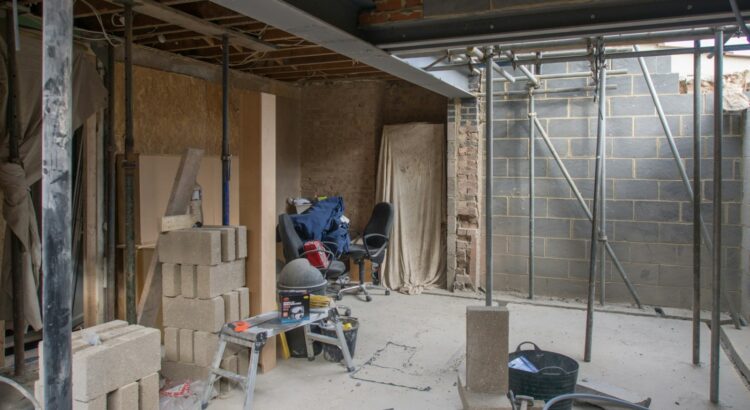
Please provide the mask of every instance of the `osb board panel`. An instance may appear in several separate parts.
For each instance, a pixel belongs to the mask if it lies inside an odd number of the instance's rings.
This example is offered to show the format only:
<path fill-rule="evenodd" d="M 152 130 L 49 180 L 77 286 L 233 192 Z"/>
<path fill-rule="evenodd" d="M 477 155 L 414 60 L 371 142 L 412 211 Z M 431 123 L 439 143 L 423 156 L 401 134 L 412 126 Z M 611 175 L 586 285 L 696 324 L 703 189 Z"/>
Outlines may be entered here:
<path fill-rule="evenodd" d="M 154 244 L 158 236 L 161 217 L 163 217 L 180 161 L 180 156 L 152 155 L 139 155 L 138 163 L 140 224 L 138 228 L 140 244 Z M 216 156 L 204 156 L 201 162 L 197 180 L 202 189 L 202 200 L 204 219 L 204 225 L 222 225 L 222 208 L 221 159 Z M 236 156 L 232 158 L 230 185 L 230 224 L 239 224 L 239 160 Z"/>
<path fill-rule="evenodd" d="M 205 149 L 206 155 L 220 155 L 222 130 L 221 115 L 221 86 L 198 78 L 141 67 L 133 66 L 133 101 L 134 151 L 143 154 L 180 154 L 188 147 Z M 124 70 L 122 64 L 117 64 L 115 75 L 115 131 L 118 152 L 122 152 L 125 128 L 124 111 Z M 231 89 L 229 98 L 230 152 L 237 153 L 241 114 L 239 107 L 240 98 L 250 91 Z"/>
<path fill-rule="evenodd" d="M 277 214 L 286 212 L 286 198 L 300 196 L 301 171 L 300 167 L 301 145 L 300 131 L 301 127 L 300 108 L 300 101 L 288 98 L 277 97 L 276 136 L 276 210 Z"/>

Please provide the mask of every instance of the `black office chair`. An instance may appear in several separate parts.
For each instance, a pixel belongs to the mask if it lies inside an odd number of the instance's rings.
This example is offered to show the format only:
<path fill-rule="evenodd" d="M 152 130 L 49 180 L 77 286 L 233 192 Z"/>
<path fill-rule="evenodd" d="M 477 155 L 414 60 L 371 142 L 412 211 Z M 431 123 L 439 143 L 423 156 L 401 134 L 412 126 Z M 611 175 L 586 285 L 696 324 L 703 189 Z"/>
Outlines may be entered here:
<path fill-rule="evenodd" d="M 372 301 L 372 299 L 367 289 L 377 289 L 384 290 L 386 295 L 390 295 L 390 290 L 380 285 L 380 279 L 378 270 L 384 259 L 392 228 L 393 222 L 393 207 L 390 203 L 382 202 L 375 205 L 371 216 L 362 234 L 362 243 L 351 243 L 348 255 L 352 259 L 358 264 L 359 272 L 359 284 L 341 289 L 337 294 L 337 298 L 339 301 L 344 293 L 364 293 L 367 302 Z M 364 260 L 371 260 L 373 267 L 372 277 L 373 283 L 365 283 L 364 278 L 365 271 L 364 266 Z"/>
<path fill-rule="evenodd" d="M 304 251 L 304 244 L 295 229 L 291 217 L 287 214 L 279 214 L 277 230 L 283 248 L 283 252 L 286 263 L 288 263 L 295 259 L 304 258 L 306 254 L 317 251 L 318 250 Z M 322 242 L 327 248 L 323 250 L 327 255 L 329 259 L 329 263 L 327 267 L 317 267 L 326 279 L 335 280 L 345 272 L 346 268 L 345 264 L 337 259 L 338 255 L 330 250 L 332 244 L 336 250 L 335 243 Z"/>

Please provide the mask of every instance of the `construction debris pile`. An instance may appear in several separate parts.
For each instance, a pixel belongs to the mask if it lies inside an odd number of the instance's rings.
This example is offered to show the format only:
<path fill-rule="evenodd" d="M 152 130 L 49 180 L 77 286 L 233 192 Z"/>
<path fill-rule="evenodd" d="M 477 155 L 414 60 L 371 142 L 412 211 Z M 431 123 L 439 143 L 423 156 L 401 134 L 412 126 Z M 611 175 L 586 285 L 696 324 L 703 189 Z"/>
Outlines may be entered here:
<path fill-rule="evenodd" d="M 245 260 L 247 256 L 247 232 L 245 226 L 226 226 L 183 229 L 162 233 L 159 242 L 159 260 L 162 270 L 164 342 L 166 353 L 162 368 L 162 376 L 173 381 L 196 380 L 207 380 L 211 363 L 219 342 L 218 333 L 224 323 L 249 316 L 249 290 L 245 285 Z M 220 368 L 245 374 L 248 366 L 248 349 L 227 349 Z"/>
<path fill-rule="evenodd" d="M 82 410 L 159 410 L 159 378 L 161 351 L 160 330 L 136 325 L 128 325 L 126 321 L 116 320 L 72 333 L 72 387 L 73 409 Z M 35 395 L 38 401 L 42 403 L 44 372 L 42 343 L 39 347 L 40 358 L 39 365 L 40 378 L 35 384 Z"/>

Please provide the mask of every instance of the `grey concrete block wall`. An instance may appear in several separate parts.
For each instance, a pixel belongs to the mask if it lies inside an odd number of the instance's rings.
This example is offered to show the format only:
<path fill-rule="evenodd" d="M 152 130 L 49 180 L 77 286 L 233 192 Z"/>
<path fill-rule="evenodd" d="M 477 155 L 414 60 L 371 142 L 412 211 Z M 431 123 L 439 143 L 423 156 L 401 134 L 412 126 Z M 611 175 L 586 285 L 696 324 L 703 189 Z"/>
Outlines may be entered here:
<path fill-rule="evenodd" d="M 638 64 L 635 60 L 614 61 L 614 69 L 627 69 L 629 74 L 610 77 L 607 83 L 616 85 L 607 98 L 607 236 L 645 304 L 688 308 L 692 302 L 692 208 Z M 494 143 L 495 157 L 493 224 L 495 289 L 528 292 L 528 153 L 528 101 L 515 96 L 495 101 Z M 591 225 L 538 133 L 534 150 L 536 154 L 536 290 L 539 295 L 585 298 L 586 292 Z M 537 115 L 590 208 L 593 189 L 595 137 L 597 131 L 596 108 L 591 92 L 572 95 L 547 94 L 536 97 Z M 743 222 L 747 228 L 750 212 L 743 204 L 743 150 L 750 152 L 742 143 L 745 125 L 738 113 L 725 113 L 724 160 L 722 164 L 724 183 L 724 250 L 725 276 L 731 296 L 739 301 L 740 285 L 750 294 L 750 274 L 742 275 Z M 691 179 L 693 166 L 692 94 L 680 94 L 678 75 L 670 72 L 669 58 L 646 59 L 679 151 Z M 705 94 L 702 116 L 702 143 L 703 217 L 710 225 L 712 214 L 712 94 Z M 606 273 L 608 301 L 616 302 L 632 301 L 622 280 L 608 259 Z M 561 63 L 542 67 L 542 73 L 589 71 L 588 65 L 579 63 Z M 710 254 L 704 252 L 703 307 L 710 307 Z M 546 89 L 591 84 L 590 80 L 548 80 L 543 85 Z M 515 84 L 502 83 L 506 90 L 524 89 L 519 82 Z M 745 239 L 745 256 L 750 247 Z"/>

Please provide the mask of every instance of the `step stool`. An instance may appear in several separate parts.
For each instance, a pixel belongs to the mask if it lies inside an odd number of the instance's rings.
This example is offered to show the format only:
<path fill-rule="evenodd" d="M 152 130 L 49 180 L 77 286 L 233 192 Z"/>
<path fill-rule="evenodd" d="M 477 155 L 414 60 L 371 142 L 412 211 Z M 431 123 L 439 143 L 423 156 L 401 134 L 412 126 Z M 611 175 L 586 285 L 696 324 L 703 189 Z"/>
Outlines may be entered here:
<path fill-rule="evenodd" d="M 243 410 L 252 410 L 254 390 L 260 353 L 269 338 L 303 326 L 309 362 L 315 359 L 313 347 L 314 341 L 337 346 L 341 349 L 348 373 L 355 370 L 348 346 L 344 335 L 343 326 L 336 308 L 332 307 L 324 309 L 311 309 L 310 318 L 302 321 L 293 323 L 280 323 L 278 311 L 265 313 L 242 320 L 250 325 L 248 329 L 241 332 L 236 332 L 232 323 L 225 324 L 220 332 L 219 345 L 211 364 L 208 381 L 201 401 L 203 410 L 207 408 L 213 389 L 214 384 L 221 376 L 240 384 L 245 392 Z M 250 362 L 246 376 L 222 369 L 220 365 L 227 343 L 231 343 L 250 348 Z M 333 321 L 337 337 L 326 336 L 311 332 L 311 326 L 326 319 Z"/>

